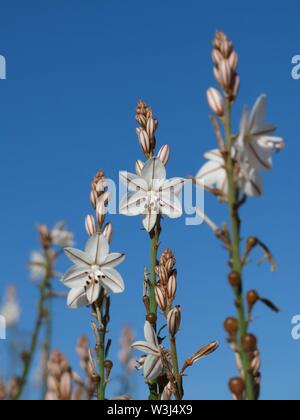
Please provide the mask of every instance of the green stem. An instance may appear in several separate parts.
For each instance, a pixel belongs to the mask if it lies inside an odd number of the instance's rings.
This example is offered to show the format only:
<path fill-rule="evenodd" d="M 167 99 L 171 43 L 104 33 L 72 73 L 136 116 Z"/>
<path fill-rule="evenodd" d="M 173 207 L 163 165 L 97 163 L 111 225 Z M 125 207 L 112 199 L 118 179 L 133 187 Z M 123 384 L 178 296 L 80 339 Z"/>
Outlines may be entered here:
<path fill-rule="evenodd" d="M 175 395 L 176 399 L 181 401 L 183 399 L 183 395 L 182 378 L 180 374 L 179 368 L 178 355 L 177 351 L 176 338 L 170 335 L 170 341 L 171 355 L 172 359 L 173 371 L 176 382 L 176 393 Z"/>
<path fill-rule="evenodd" d="M 51 299 L 48 299 L 47 309 L 47 315 L 45 320 L 46 324 L 45 331 L 45 339 L 43 353 L 43 372 L 42 395 L 42 399 L 43 401 L 47 392 L 48 369 L 47 363 L 50 358 L 51 349 L 52 335 L 52 303 Z M 51 287 L 48 287 L 47 292 L 47 293 L 51 293 Z"/>
<path fill-rule="evenodd" d="M 149 280 L 150 282 L 149 286 L 150 290 L 150 313 L 155 315 L 156 319 L 157 312 L 157 308 L 158 308 L 155 295 L 155 289 L 157 282 L 156 268 L 157 264 L 159 244 L 160 232 L 161 234 L 160 215 L 158 218 L 156 225 L 150 234 L 151 245 L 150 258 L 150 276 Z M 157 382 L 155 382 L 149 385 L 150 394 L 149 399 L 152 400 L 158 400 Z M 153 322 L 153 326 L 156 331 L 156 322 Z"/>
<path fill-rule="evenodd" d="M 45 306 L 47 298 L 48 290 L 52 273 L 52 268 L 50 262 L 48 258 L 48 264 L 45 276 L 43 281 L 40 286 L 40 291 L 37 316 L 33 333 L 31 338 L 31 342 L 28 354 L 26 354 L 26 360 L 25 358 L 22 374 L 20 378 L 18 390 L 13 400 L 19 400 L 23 393 L 25 387 L 27 383 L 34 356 L 37 348 L 39 335 L 45 318 L 45 313 L 46 309 Z"/>
<path fill-rule="evenodd" d="M 232 148 L 231 112 L 231 101 L 227 97 L 226 102 L 225 127 L 228 159 L 227 157 L 228 188 L 228 202 L 230 214 L 232 242 L 232 267 L 233 271 L 239 274 L 241 279 L 240 287 L 235 288 L 235 301 L 237 310 L 239 330 L 238 345 L 242 363 L 245 378 L 246 396 L 246 400 L 255 400 L 255 395 L 253 377 L 251 373 L 251 363 L 249 353 L 245 352 L 242 346 L 242 340 L 246 334 L 248 329 L 248 325 L 245 313 L 243 290 L 243 282 L 242 278 L 243 270 L 243 266 L 241 256 L 241 241 L 240 230 L 241 224 L 239 215 L 238 196 L 238 191 L 235 180 L 234 171 L 234 165 L 231 152 Z"/>
<path fill-rule="evenodd" d="M 105 365 L 104 367 L 105 361 L 105 338 L 106 336 L 105 329 L 101 329 L 99 335 L 99 345 L 98 356 L 99 370 L 100 380 L 98 396 L 98 400 L 100 401 L 104 401 L 105 399 L 106 384 L 105 371 Z"/>

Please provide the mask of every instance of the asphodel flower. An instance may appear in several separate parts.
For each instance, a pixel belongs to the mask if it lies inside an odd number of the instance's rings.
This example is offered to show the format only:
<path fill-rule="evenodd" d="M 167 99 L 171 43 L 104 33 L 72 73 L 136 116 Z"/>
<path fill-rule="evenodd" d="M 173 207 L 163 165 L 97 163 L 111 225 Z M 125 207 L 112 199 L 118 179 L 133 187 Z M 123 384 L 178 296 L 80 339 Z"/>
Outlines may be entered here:
<path fill-rule="evenodd" d="M 89 239 L 87 243 L 84 251 L 72 248 L 66 248 L 65 252 L 68 257 L 74 264 L 63 277 L 62 281 L 65 286 L 72 289 L 68 297 L 68 305 L 73 308 L 76 308 L 93 304 L 99 297 L 100 293 L 103 287 L 107 292 L 121 293 L 125 290 L 124 282 L 121 276 L 115 268 L 125 260 L 124 254 L 116 253 L 109 253 L 109 244 L 107 239 L 104 235 L 96 234 Z"/>
<path fill-rule="evenodd" d="M 266 96 L 262 95 L 258 99 L 255 104 L 250 116 L 247 109 L 244 111 L 241 123 L 240 132 L 237 142 L 237 149 L 249 163 L 252 168 L 259 171 L 272 169 L 272 157 L 276 151 L 284 149 L 285 144 L 283 138 L 274 136 L 273 134 L 276 130 L 275 125 L 265 123 L 266 105 Z"/>
<path fill-rule="evenodd" d="M 162 359 L 162 347 L 159 345 L 157 336 L 151 324 L 146 320 L 144 331 L 146 341 L 139 341 L 132 344 L 132 348 L 138 350 L 147 355 L 146 359 L 143 361 L 144 373 L 144 378 L 147 383 L 155 380 L 162 375 L 164 369 Z"/>
<path fill-rule="evenodd" d="M 171 218 L 178 218 L 182 216 L 182 206 L 178 196 L 184 184 L 184 179 L 180 178 L 166 179 L 166 169 L 159 158 L 151 158 L 144 166 L 141 172 L 141 176 L 126 172 L 121 172 L 120 177 L 123 183 L 127 186 L 129 193 L 122 201 L 120 207 L 121 214 L 128 216 L 132 216 L 143 215 L 143 225 L 148 232 L 151 232 L 155 225 L 159 215 L 167 216 Z"/>

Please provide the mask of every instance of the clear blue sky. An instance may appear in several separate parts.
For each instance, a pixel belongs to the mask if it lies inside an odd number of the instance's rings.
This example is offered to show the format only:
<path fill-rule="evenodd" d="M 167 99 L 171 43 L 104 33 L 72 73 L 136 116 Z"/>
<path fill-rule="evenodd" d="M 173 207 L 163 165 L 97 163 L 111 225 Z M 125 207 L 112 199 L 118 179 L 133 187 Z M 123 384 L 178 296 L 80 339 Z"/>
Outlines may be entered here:
<path fill-rule="evenodd" d="M 1 259 L 0 272 L 1 292 L 7 283 L 16 282 L 22 301 L 22 326 L 27 329 L 33 324 L 36 294 L 34 285 L 27 280 L 26 261 L 31 250 L 38 246 L 34 228 L 37 221 L 51 224 L 64 218 L 75 233 L 78 246 L 83 246 L 85 239 L 83 220 L 89 208 L 88 195 L 91 178 L 99 168 L 104 168 L 110 177 L 117 179 L 119 169 L 133 169 L 134 160 L 141 157 L 135 135 L 134 113 L 137 100 L 143 98 L 151 104 L 160 120 L 159 141 L 172 145 L 172 158 L 169 165 L 170 176 L 195 174 L 203 162 L 202 153 L 216 145 L 208 119 L 205 91 L 213 82 L 210 58 L 211 41 L 216 29 L 223 29 L 233 39 L 240 54 L 241 93 L 237 105 L 236 122 L 245 103 L 252 104 L 260 93 L 268 94 L 269 120 L 276 123 L 288 146 L 285 152 L 276 157 L 274 172 L 265 176 L 264 198 L 251 200 L 243 214 L 245 235 L 255 234 L 270 245 L 279 263 L 278 273 L 271 274 L 266 265 L 259 269 L 254 265 L 247 269 L 247 286 L 257 288 L 261 294 L 274 300 L 283 310 L 278 317 L 262 307 L 257 309 L 253 330 L 259 337 L 263 361 L 263 399 L 300 399 L 300 343 L 291 339 L 291 317 L 300 313 L 299 244 L 299 165 L 300 143 L 299 131 L 300 83 L 291 79 L 291 57 L 300 53 L 299 1 L 265 2 L 254 0 L 248 5 L 237 1 L 153 0 L 149 3 L 133 0 L 0 0 L 0 53 L 7 58 L 7 81 L 0 81 L 0 121 Z M 183 221 L 165 222 L 161 248 L 169 246 L 176 252 L 179 274 L 178 302 L 183 306 L 183 324 L 179 339 L 182 359 L 210 340 L 218 339 L 222 346 L 217 353 L 191 370 L 186 382 L 186 396 L 195 399 L 228 398 L 227 381 L 235 372 L 232 354 L 225 341 L 222 323 L 226 316 L 233 315 L 232 294 L 225 280 L 226 254 L 205 226 L 186 228 Z M 114 298 L 112 332 L 116 354 L 118 335 L 125 321 L 133 326 L 138 336 L 142 335 L 144 309 L 140 301 L 142 273 L 148 257 L 148 240 L 138 218 L 130 219 L 117 216 L 112 219 L 116 231 L 113 249 L 127 252 L 127 260 L 121 269 L 127 284 L 126 294 Z M 62 302 L 56 305 L 54 345 L 67 352 L 73 362 L 75 338 L 89 330 L 88 311 L 69 311 Z M 220 222 L 225 218 L 226 209 L 207 198 L 206 211 Z M 69 263 L 64 259 L 60 269 L 65 269 Z"/>

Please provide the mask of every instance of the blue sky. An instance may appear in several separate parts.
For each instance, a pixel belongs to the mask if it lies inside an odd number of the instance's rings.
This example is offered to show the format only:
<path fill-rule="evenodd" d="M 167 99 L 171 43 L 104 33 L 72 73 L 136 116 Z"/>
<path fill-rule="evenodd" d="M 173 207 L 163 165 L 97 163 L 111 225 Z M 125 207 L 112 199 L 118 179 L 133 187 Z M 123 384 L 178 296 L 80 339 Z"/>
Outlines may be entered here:
<path fill-rule="evenodd" d="M 110 177 L 117 180 L 119 169 L 133 170 L 134 160 L 141 157 L 135 134 L 134 110 L 138 99 L 142 98 L 151 104 L 160 121 L 159 143 L 170 143 L 173 150 L 168 174 L 185 176 L 195 173 L 203 162 L 202 153 L 216 145 L 210 125 L 205 95 L 206 89 L 214 83 L 210 59 L 211 41 L 216 29 L 223 29 L 233 39 L 240 56 L 241 91 L 234 117 L 237 125 L 244 104 L 251 105 L 260 93 L 268 94 L 268 119 L 278 125 L 280 134 L 286 138 L 287 150 L 276 158 L 274 172 L 265 176 L 265 192 L 262 198 L 250 200 L 243 213 L 245 235 L 255 234 L 270 245 L 279 263 L 279 271 L 271 275 L 267 266 L 246 268 L 246 286 L 275 301 L 282 309 L 281 315 L 275 316 L 263 307 L 257 308 L 253 330 L 258 336 L 262 353 L 263 399 L 300 399 L 300 342 L 291 340 L 291 318 L 300 312 L 300 286 L 298 270 L 299 230 L 298 219 L 300 204 L 298 191 L 300 142 L 297 113 L 300 108 L 300 82 L 291 78 L 291 58 L 300 52 L 299 16 L 300 4 L 296 0 L 272 3 L 253 0 L 248 7 L 237 1 L 153 0 L 148 4 L 135 0 L 26 0 L 0 0 L 0 53 L 7 59 L 7 80 L 0 82 L 0 146 L 1 240 L 0 291 L 9 283 L 17 283 L 22 304 L 22 328 L 29 329 L 34 319 L 36 296 L 35 286 L 28 279 L 26 264 L 30 251 L 38 247 L 34 229 L 37 222 L 52 224 L 63 218 L 75 233 L 78 246 L 83 246 L 85 239 L 83 220 L 89 210 L 88 193 L 91 179 L 98 169 L 104 168 Z M 232 293 L 226 282 L 226 254 L 205 226 L 187 228 L 183 220 L 164 223 L 161 249 L 172 246 L 178 260 L 179 286 L 178 302 L 183 307 L 183 327 L 178 339 L 182 360 L 207 341 L 218 339 L 222 345 L 217 353 L 191 370 L 186 381 L 186 396 L 192 399 L 225 399 L 229 397 L 226 385 L 229 377 L 235 374 L 233 358 L 226 344 L 222 324 L 226 316 L 233 315 Z M 113 298 L 113 319 L 111 330 L 114 341 L 113 355 L 118 351 L 118 336 L 124 322 L 132 325 L 138 337 L 142 335 L 144 309 L 140 300 L 143 269 L 148 260 L 148 237 L 140 229 L 140 220 L 113 216 L 115 234 L 113 249 L 127 252 L 127 259 L 121 270 L 127 285 L 126 294 Z M 55 305 L 55 328 L 54 345 L 67 353 L 74 364 L 75 338 L 89 330 L 89 314 L 85 310 L 74 312 L 67 309 L 64 301 Z M 227 217 L 226 209 L 207 196 L 205 211 L 220 223 Z M 69 263 L 63 258 L 60 270 L 64 270 Z M 2 351 L 8 343 L 1 342 Z M 145 396 L 142 387 L 138 395 Z"/>

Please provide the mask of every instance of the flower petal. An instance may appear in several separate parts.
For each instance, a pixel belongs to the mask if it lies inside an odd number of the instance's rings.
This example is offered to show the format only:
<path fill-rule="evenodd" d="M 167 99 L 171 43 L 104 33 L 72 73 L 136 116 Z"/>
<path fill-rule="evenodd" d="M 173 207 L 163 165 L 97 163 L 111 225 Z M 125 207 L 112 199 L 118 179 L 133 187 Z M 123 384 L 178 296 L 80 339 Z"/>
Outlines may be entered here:
<path fill-rule="evenodd" d="M 154 191 L 158 191 L 159 189 L 163 184 L 166 178 L 166 169 L 160 159 L 156 158 L 151 158 L 153 159 L 148 160 L 144 167 L 142 171 L 142 177 L 147 183 L 149 191 L 150 190 Z"/>
<path fill-rule="evenodd" d="M 100 284 L 95 284 L 94 282 L 89 286 L 88 287 L 86 292 L 86 296 L 89 303 L 92 304 L 99 298 L 100 294 L 101 288 Z"/>
<path fill-rule="evenodd" d="M 162 374 L 163 370 L 163 366 L 161 358 L 150 355 L 146 358 L 144 365 L 144 376 L 145 380 L 147 383 L 155 380 Z"/>
<path fill-rule="evenodd" d="M 68 270 L 62 278 L 61 280 L 63 284 L 67 287 L 72 288 L 70 289 L 83 287 L 85 286 L 88 279 L 89 272 L 86 268 L 75 265 Z"/>
<path fill-rule="evenodd" d="M 75 309 L 87 306 L 89 305 L 86 294 L 86 290 L 83 286 L 82 288 L 74 289 L 71 290 L 68 296 L 67 303 L 70 308 Z"/>
<path fill-rule="evenodd" d="M 150 211 L 143 215 L 143 224 L 146 231 L 150 233 L 153 229 L 156 223 L 158 215 L 157 213 Z"/>
<path fill-rule="evenodd" d="M 266 109 L 266 95 L 261 95 L 257 100 L 253 108 L 250 118 L 248 130 L 251 135 L 262 135 L 266 133 L 270 133 L 274 132 L 277 128 L 273 125 L 265 123 Z"/>
<path fill-rule="evenodd" d="M 148 320 L 145 322 L 144 331 L 145 340 L 153 346 L 157 348 L 159 347 L 157 336 L 157 335 L 154 329 Z"/>
<path fill-rule="evenodd" d="M 93 262 L 89 255 L 82 251 L 74 248 L 65 248 L 64 251 L 66 255 L 72 262 L 80 267 L 90 267 L 90 266 Z"/>
<path fill-rule="evenodd" d="M 141 177 L 140 177 L 135 174 L 126 172 L 127 171 L 121 171 L 119 175 L 122 182 L 127 188 L 130 192 L 136 192 L 142 189 L 145 193 L 148 189 L 148 186 L 146 181 Z"/>
<path fill-rule="evenodd" d="M 182 209 L 182 205 L 180 201 L 177 196 L 173 193 L 169 194 L 170 190 L 165 192 L 160 196 L 161 206 L 161 212 L 162 214 L 167 216 L 170 218 L 177 218 L 181 217 L 183 213 Z"/>
<path fill-rule="evenodd" d="M 125 288 L 124 282 L 122 277 L 114 268 L 106 267 L 101 267 L 101 270 L 105 276 L 106 277 L 101 280 L 104 286 L 114 293 L 120 293 L 124 292 Z"/>
<path fill-rule="evenodd" d="M 224 166 L 224 159 L 219 149 L 215 149 L 205 153 L 204 156 L 207 160 L 211 160 L 215 162 L 217 162 L 221 165 Z"/>
<path fill-rule="evenodd" d="M 221 164 L 217 162 L 213 161 L 210 161 L 203 165 L 203 166 L 200 170 L 196 176 L 197 179 L 205 181 L 204 182 L 206 187 L 211 188 L 222 185 L 224 178 L 227 178 L 226 171 L 224 167 L 224 162 Z"/>
<path fill-rule="evenodd" d="M 125 255 L 124 254 L 116 253 L 113 253 L 109 254 L 105 261 L 102 265 L 101 268 L 106 268 L 104 267 L 112 268 L 116 267 L 122 263 L 125 259 Z"/>
<path fill-rule="evenodd" d="M 172 178 L 172 179 L 165 181 L 161 189 L 162 193 L 163 192 L 170 190 L 174 192 L 174 194 L 178 196 L 180 193 L 186 181 L 182 178 Z"/>
<path fill-rule="evenodd" d="M 136 216 L 141 214 L 144 210 L 144 206 L 147 198 L 145 192 L 141 191 L 139 192 L 131 192 L 126 196 L 123 198 L 120 204 L 120 214 L 128 216 Z"/>
<path fill-rule="evenodd" d="M 134 343 L 133 343 L 131 347 L 134 349 L 138 350 L 145 354 L 154 355 L 152 356 L 158 357 L 160 354 L 156 347 L 154 346 L 150 343 L 142 341 L 138 341 Z"/>
<path fill-rule="evenodd" d="M 109 244 L 106 237 L 105 236 L 100 234 L 96 234 L 89 239 L 86 245 L 85 251 L 88 255 L 92 262 L 92 265 L 95 264 L 101 265 L 106 259 L 109 253 Z"/>

